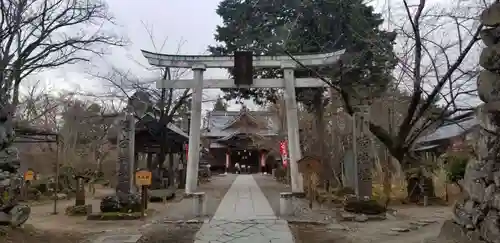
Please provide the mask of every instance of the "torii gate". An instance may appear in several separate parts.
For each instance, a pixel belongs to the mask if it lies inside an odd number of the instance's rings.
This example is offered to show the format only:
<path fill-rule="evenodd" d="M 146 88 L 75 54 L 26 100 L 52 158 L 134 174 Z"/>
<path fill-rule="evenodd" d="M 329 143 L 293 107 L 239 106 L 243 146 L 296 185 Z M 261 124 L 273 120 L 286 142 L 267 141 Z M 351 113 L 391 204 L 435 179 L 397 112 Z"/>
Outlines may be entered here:
<path fill-rule="evenodd" d="M 198 177 L 199 153 L 190 151 L 198 151 L 200 144 L 202 94 L 203 88 L 284 88 L 287 124 L 288 145 L 290 160 L 291 182 L 292 193 L 303 193 L 303 181 L 298 169 L 297 161 L 301 159 L 297 106 L 295 88 L 316 87 L 323 87 L 327 85 L 321 80 L 314 78 L 294 78 L 294 70 L 297 66 L 297 61 L 306 66 L 311 67 L 332 65 L 338 61 L 345 50 L 330 53 L 295 56 L 296 61 L 288 56 L 253 56 L 253 68 L 282 68 L 284 72 L 284 79 L 254 79 L 251 85 L 235 84 L 233 79 L 203 79 L 203 73 L 208 68 L 234 68 L 235 56 L 180 55 L 173 55 L 154 53 L 142 50 L 143 55 L 151 65 L 160 67 L 191 68 L 194 74 L 194 78 L 185 80 L 157 80 L 157 88 L 189 89 L 193 89 L 191 109 L 191 119 L 189 139 L 186 186 L 185 190 L 186 194 L 191 194 L 196 190 Z"/>

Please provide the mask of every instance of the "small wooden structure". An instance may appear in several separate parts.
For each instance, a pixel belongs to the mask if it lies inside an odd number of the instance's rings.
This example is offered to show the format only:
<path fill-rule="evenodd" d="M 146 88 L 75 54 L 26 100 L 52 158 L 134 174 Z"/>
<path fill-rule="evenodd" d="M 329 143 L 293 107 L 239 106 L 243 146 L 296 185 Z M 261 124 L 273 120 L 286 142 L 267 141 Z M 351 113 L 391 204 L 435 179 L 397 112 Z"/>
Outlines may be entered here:
<path fill-rule="evenodd" d="M 320 180 L 318 179 L 322 169 L 321 160 L 319 157 L 311 156 L 305 156 L 297 161 L 300 173 L 302 173 L 305 184 L 303 185 L 308 188 L 304 188 L 308 195 L 309 200 L 309 207 L 312 208 L 312 204 L 316 194 L 316 189 L 319 185 Z"/>

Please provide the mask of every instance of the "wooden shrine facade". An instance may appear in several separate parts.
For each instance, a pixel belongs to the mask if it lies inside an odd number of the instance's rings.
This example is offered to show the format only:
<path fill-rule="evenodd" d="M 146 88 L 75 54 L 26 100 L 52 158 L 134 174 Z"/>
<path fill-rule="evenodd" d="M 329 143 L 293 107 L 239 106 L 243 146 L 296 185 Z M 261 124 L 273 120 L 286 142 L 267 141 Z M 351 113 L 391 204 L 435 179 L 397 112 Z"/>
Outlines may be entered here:
<path fill-rule="evenodd" d="M 264 111 L 250 111 L 247 107 L 242 107 L 241 111 L 212 111 L 207 114 L 207 121 L 201 133 L 202 141 L 207 148 L 214 159 L 210 162 L 213 170 L 221 170 L 232 171 L 236 163 L 246 167 L 248 172 L 270 172 L 274 165 L 276 154 L 276 149 L 279 143 L 278 128 L 272 113 Z"/>

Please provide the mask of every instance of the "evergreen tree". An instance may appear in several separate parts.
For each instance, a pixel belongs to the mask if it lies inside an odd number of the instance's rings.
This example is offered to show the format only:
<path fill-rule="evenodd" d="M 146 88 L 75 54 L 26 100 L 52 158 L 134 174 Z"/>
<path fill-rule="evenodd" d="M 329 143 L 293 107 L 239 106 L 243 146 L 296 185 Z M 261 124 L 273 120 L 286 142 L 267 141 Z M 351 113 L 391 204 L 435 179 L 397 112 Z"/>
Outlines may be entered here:
<path fill-rule="evenodd" d="M 210 46 L 209 51 L 216 55 L 227 55 L 242 49 L 251 51 L 256 55 L 286 55 L 284 51 L 295 54 L 329 52 L 344 49 L 350 54 L 343 61 L 345 67 L 342 72 L 345 82 L 338 84 L 353 93 L 352 86 L 357 86 L 364 90 L 369 86 L 371 92 L 385 90 L 389 81 L 390 73 L 395 63 L 392 47 L 395 35 L 377 29 L 384 22 L 379 14 L 374 13 L 373 8 L 364 4 L 362 0 L 337 1 L 325 0 L 296 1 L 292 0 L 288 1 L 271 0 L 267 1 L 251 0 L 223 0 L 216 11 L 223 18 L 223 24 L 217 27 L 215 39 L 222 44 L 215 46 Z M 258 104 L 262 104 L 267 101 L 275 102 L 277 93 L 275 89 L 223 89 L 226 98 L 230 99 L 235 98 L 252 99 Z M 308 89 L 297 89 L 297 98 L 306 104 L 313 100 L 315 93 Z M 265 69 L 259 71 L 256 76 L 262 78 L 281 78 L 282 74 L 279 69 Z M 332 67 L 319 69 L 314 71 L 340 80 L 338 70 Z M 296 77 L 308 77 L 315 76 L 309 71 L 300 71 L 296 70 Z"/>
<path fill-rule="evenodd" d="M 238 50 L 252 51 L 256 55 L 294 55 L 330 52 L 345 49 L 347 53 L 341 60 L 342 65 L 304 70 L 295 70 L 295 78 L 314 77 L 318 74 L 328 77 L 343 92 L 343 96 L 356 99 L 369 98 L 384 91 L 390 82 L 392 70 L 396 63 L 393 52 L 394 33 L 383 32 L 377 28 L 384 22 L 380 15 L 375 13 L 373 8 L 364 4 L 362 0 L 336 1 L 328 0 L 290 1 L 271 0 L 267 1 L 253 0 L 222 0 L 216 12 L 223 18 L 223 24 L 217 27 L 215 38 L 221 44 L 209 47 L 209 51 L 215 55 L 229 55 Z M 326 161 L 324 142 L 324 120 L 323 109 L 328 100 L 324 99 L 324 88 L 301 88 L 296 90 L 297 100 L 316 116 L 316 135 L 318 144 L 316 153 Z M 226 99 L 251 99 L 258 104 L 277 101 L 278 89 L 223 89 Z M 261 69 L 254 75 L 258 78 L 281 78 L 283 74 L 280 69 Z M 332 171 L 328 164 L 324 165 L 327 171 Z M 325 175 L 328 179 L 333 175 Z"/>

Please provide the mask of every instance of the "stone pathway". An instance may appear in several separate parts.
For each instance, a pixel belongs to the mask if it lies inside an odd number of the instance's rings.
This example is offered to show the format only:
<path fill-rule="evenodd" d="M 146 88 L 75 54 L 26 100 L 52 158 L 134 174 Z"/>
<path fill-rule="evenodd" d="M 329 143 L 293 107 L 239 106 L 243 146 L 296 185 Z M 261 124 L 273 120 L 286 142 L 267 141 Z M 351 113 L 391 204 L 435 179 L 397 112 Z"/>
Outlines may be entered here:
<path fill-rule="evenodd" d="M 220 204 L 213 218 L 203 224 L 203 225 L 196 235 L 196 243 L 234 242 L 241 243 L 250 242 L 254 243 L 261 242 L 285 242 L 289 243 L 294 241 L 292 234 L 286 221 L 278 218 L 275 214 L 268 201 L 254 179 L 252 175 L 239 175 L 234 182 Z"/>

